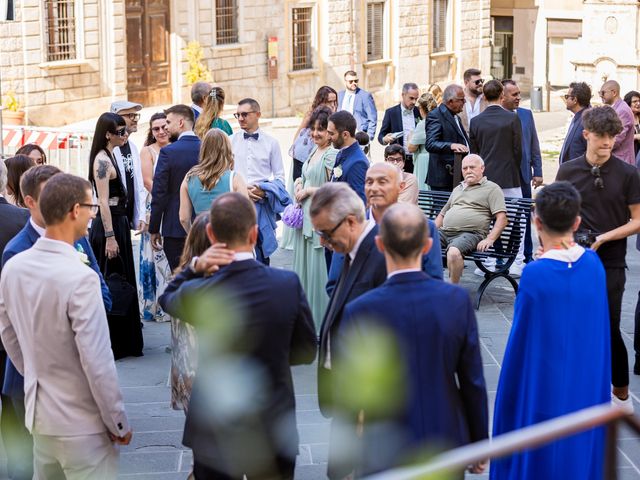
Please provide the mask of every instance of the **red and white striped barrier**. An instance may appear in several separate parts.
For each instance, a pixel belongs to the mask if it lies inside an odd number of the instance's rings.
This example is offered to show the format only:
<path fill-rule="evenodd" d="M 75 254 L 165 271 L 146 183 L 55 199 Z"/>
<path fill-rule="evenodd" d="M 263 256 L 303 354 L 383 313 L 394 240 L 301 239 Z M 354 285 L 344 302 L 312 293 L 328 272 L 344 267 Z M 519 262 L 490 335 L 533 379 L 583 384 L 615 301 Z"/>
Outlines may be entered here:
<path fill-rule="evenodd" d="M 36 130 L 26 127 L 10 127 L 2 129 L 2 138 L 3 146 L 18 148 L 26 144 L 33 143 L 38 145 L 45 150 L 52 150 L 74 148 L 80 148 L 81 140 L 88 138 L 84 135 L 67 132 L 60 132 L 45 130 Z"/>

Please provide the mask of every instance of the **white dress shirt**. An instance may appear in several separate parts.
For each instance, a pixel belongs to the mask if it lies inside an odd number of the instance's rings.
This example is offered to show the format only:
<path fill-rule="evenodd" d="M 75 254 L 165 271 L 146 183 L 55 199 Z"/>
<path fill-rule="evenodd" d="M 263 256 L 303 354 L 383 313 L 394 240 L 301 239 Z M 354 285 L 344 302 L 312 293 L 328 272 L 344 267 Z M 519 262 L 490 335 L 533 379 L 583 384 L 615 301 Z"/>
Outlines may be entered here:
<path fill-rule="evenodd" d="M 482 95 L 478 95 L 475 101 L 473 102 L 468 101 L 468 96 L 464 106 L 466 112 L 468 121 L 470 122 L 472 118 L 473 118 L 481 113 L 480 110 Z"/>
<path fill-rule="evenodd" d="M 234 133 L 231 137 L 232 148 L 234 156 L 234 171 L 242 175 L 248 185 L 252 185 L 267 181 L 278 179 L 285 183 L 284 168 L 280 148 L 277 140 L 259 129 L 254 133 L 258 133 L 258 139 L 250 138 L 244 139 L 245 130 Z"/>
<path fill-rule="evenodd" d="M 349 112 L 349 113 L 353 114 L 355 98 L 355 93 L 354 93 L 350 91 L 346 90 L 344 95 L 342 104 L 340 110 L 344 110 Z"/>
<path fill-rule="evenodd" d="M 419 272 L 423 271 L 419 268 L 410 268 L 406 269 L 401 269 L 388 273 L 387 278 L 388 279 L 396 275 L 413 272 Z"/>
<path fill-rule="evenodd" d="M 401 103 L 400 105 L 401 109 L 401 113 L 403 129 L 404 147 L 405 153 L 409 154 L 412 153 L 408 151 L 408 143 L 409 136 L 414 130 L 416 125 L 415 118 L 413 113 L 413 109 L 408 109 Z"/>

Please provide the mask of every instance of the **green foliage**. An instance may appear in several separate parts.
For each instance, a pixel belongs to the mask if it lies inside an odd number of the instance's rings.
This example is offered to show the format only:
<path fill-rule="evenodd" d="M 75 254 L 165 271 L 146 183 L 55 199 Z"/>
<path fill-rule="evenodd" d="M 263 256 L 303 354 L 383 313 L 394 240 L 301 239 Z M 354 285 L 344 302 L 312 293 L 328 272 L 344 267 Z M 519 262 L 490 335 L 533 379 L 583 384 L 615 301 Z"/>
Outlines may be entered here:
<path fill-rule="evenodd" d="M 199 42 L 195 41 L 192 41 L 187 44 L 186 51 L 186 57 L 188 62 L 189 68 L 185 74 L 185 79 L 188 85 L 191 85 L 199 81 L 203 81 L 208 82 L 212 81 L 212 76 L 206 65 L 202 61 L 204 57 L 203 49 Z"/>

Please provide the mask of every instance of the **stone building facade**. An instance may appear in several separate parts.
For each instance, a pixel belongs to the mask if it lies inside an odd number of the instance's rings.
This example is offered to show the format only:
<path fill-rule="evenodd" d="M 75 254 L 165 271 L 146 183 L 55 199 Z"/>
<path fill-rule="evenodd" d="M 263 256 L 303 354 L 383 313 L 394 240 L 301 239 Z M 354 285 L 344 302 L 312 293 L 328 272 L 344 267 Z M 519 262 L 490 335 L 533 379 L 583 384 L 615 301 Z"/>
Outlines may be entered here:
<path fill-rule="evenodd" d="M 2 92 L 15 91 L 31 124 L 56 126 L 99 115 L 115 99 L 129 98 L 149 106 L 191 101 L 185 75 L 188 68 L 185 49 L 188 42 L 198 41 L 203 49 L 203 62 L 212 73 L 213 83 L 226 89 L 229 105 L 248 95 L 258 99 L 266 115 L 289 115 L 306 109 L 318 87 L 327 83 L 338 90 L 343 88 L 342 75 L 353 67 L 361 77 L 361 87 L 374 92 L 379 110 L 397 102 L 402 83 L 412 81 L 422 86 L 459 79 L 464 69 L 475 65 L 488 72 L 491 59 L 490 0 L 82 0 L 22 0 L 15 3 L 15 21 L 0 22 L 0 75 Z"/>

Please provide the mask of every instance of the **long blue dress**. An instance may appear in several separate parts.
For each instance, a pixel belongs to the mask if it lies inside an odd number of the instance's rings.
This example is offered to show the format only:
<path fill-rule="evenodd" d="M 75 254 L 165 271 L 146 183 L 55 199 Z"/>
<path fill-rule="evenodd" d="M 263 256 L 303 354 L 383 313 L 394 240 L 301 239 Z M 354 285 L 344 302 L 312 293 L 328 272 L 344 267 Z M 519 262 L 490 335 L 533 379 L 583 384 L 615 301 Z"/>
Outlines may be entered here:
<path fill-rule="evenodd" d="M 596 253 L 586 249 L 579 258 L 582 247 L 575 246 L 566 251 L 552 250 L 546 257 L 529 264 L 524 270 L 515 304 L 514 320 L 506 349 L 496 397 L 493 432 L 495 436 L 588 407 L 610 402 L 610 334 L 604 269 Z M 589 480 L 601 480 L 603 471 L 605 433 L 603 427 L 555 442 L 534 450 L 491 462 L 490 478 L 494 480 L 572 479 Z M 574 261 L 558 258 L 572 256 Z"/>

